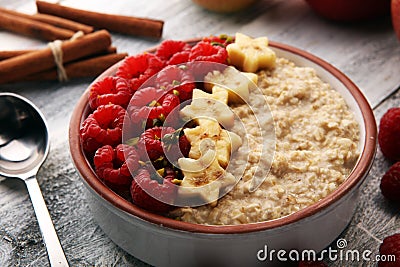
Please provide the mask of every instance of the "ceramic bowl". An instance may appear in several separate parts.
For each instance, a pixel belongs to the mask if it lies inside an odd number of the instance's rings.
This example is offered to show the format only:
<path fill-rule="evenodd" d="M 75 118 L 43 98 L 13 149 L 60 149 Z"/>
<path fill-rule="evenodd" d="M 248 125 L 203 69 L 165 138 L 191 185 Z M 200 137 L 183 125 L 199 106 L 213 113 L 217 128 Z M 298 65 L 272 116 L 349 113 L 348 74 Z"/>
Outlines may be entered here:
<path fill-rule="evenodd" d="M 99 180 L 84 155 L 79 138 L 79 130 L 81 123 L 89 113 L 88 100 L 88 90 L 82 95 L 73 112 L 70 124 L 69 135 L 70 150 L 74 164 L 87 190 L 94 218 L 107 235 L 119 246 L 132 255 L 145 262 L 155 266 L 271 266 L 286 265 L 276 259 L 276 253 L 271 256 L 271 251 L 310 250 L 321 251 L 337 238 L 349 223 L 355 210 L 360 186 L 368 174 L 374 158 L 376 147 L 377 128 L 373 113 L 367 100 L 355 84 L 340 71 L 325 61 L 309 53 L 287 45 L 271 42 L 271 46 L 278 56 L 287 58 L 300 66 L 306 66 L 314 68 L 322 80 L 329 83 L 344 97 L 360 126 L 360 157 L 354 168 L 346 180 L 333 192 L 318 202 L 291 215 L 274 220 L 251 224 L 222 226 L 200 225 L 178 221 L 155 214 L 142 209 L 127 201 L 112 191 Z M 114 74 L 118 66 L 113 66 L 97 79 Z"/>

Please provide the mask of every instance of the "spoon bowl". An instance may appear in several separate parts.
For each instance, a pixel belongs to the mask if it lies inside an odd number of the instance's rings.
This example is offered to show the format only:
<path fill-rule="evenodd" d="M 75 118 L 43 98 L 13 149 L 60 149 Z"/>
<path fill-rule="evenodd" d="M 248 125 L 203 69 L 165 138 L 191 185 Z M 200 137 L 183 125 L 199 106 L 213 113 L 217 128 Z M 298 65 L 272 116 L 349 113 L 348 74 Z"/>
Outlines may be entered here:
<path fill-rule="evenodd" d="M 0 115 L 0 175 L 22 179 L 26 179 L 36 174 L 39 168 L 45 160 L 48 154 L 49 148 L 49 141 L 47 127 L 44 117 L 39 110 L 35 108 L 33 104 L 27 100 L 17 95 L 9 93 L 0 93 L 0 104 L 1 108 Z"/>
<path fill-rule="evenodd" d="M 53 225 L 36 178 L 36 174 L 48 155 L 50 143 L 47 124 L 43 115 L 30 101 L 18 95 L 11 93 L 0 93 L 0 176 L 8 178 L 18 178 L 24 180 L 28 190 L 36 215 L 48 254 L 50 265 L 53 267 L 65 267 L 69 266 Z"/>

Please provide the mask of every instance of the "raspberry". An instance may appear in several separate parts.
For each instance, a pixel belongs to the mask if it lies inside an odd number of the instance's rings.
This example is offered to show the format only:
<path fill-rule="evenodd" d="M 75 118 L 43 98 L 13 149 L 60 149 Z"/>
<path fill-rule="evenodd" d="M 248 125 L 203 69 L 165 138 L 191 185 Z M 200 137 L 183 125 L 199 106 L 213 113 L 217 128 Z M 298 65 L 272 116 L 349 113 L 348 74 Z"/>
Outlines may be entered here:
<path fill-rule="evenodd" d="M 148 53 L 144 53 L 135 56 L 131 56 L 126 58 L 118 69 L 116 75 L 120 77 L 124 78 L 130 81 L 131 91 L 134 92 L 148 79 L 162 69 L 165 65 L 163 61 L 156 56 L 152 54 Z"/>
<path fill-rule="evenodd" d="M 391 167 L 384 175 L 381 180 L 380 187 L 382 194 L 388 199 L 392 201 L 400 203 L 400 162 L 398 162 L 391 166 Z"/>
<path fill-rule="evenodd" d="M 211 36 L 203 38 L 203 41 L 206 42 L 207 42 L 213 45 L 218 45 L 224 47 L 225 47 L 230 44 L 234 42 L 234 38 L 231 36 L 224 34 L 222 34 L 218 36 Z"/>
<path fill-rule="evenodd" d="M 180 103 L 178 96 L 171 94 L 165 92 L 165 91 L 157 89 L 153 87 L 147 87 L 139 90 L 134 94 L 129 105 L 128 109 L 132 123 L 136 124 L 140 123 L 145 122 L 152 124 L 154 120 L 158 120 L 164 122 L 168 116 Z"/>
<path fill-rule="evenodd" d="M 108 145 L 115 146 L 121 143 L 122 135 L 122 129 L 125 113 L 125 109 L 118 105 L 112 104 L 99 106 L 93 113 L 88 116 L 82 124 L 80 130 L 80 134 L 82 142 L 83 149 L 88 153 L 93 153 L 100 147 L 104 145 Z"/>
<path fill-rule="evenodd" d="M 184 66 L 176 67 L 178 66 L 168 66 L 158 73 L 156 79 L 156 85 L 161 88 L 169 92 L 176 91 L 181 103 L 192 98 L 192 92 L 195 87 L 194 78 L 190 71 Z"/>
<path fill-rule="evenodd" d="M 182 52 L 187 52 L 191 49 L 190 45 L 185 42 L 181 41 L 169 40 L 164 40 L 159 46 L 155 54 L 157 56 L 162 60 L 168 65 L 172 64 L 169 62 L 176 54 L 180 54 Z M 177 62 L 177 58 L 176 57 L 173 61 L 173 62 Z M 178 62 L 180 63 L 172 63 L 175 64 L 184 63 L 182 62 Z M 184 61 L 185 62 L 188 60 Z"/>
<path fill-rule="evenodd" d="M 174 128 L 168 127 L 156 127 L 145 130 L 141 135 L 138 144 L 138 148 L 141 153 L 141 158 L 145 161 L 149 159 L 153 161 L 159 158 L 164 156 L 164 152 L 165 148 L 164 143 L 162 139 L 166 134 L 170 134 L 176 131 Z"/>
<path fill-rule="evenodd" d="M 138 170 L 137 174 L 132 181 L 130 189 L 132 200 L 132 202 L 142 208 L 153 212 L 160 213 L 165 213 L 171 210 L 174 207 L 158 200 L 159 199 L 164 200 L 170 202 L 175 198 L 177 190 L 175 185 L 171 182 L 171 178 L 167 178 L 165 179 L 155 173 L 153 176 L 158 176 L 157 179 L 152 179 L 150 172 L 145 168 L 143 168 Z M 156 180 L 162 180 L 160 182 Z"/>
<path fill-rule="evenodd" d="M 298 265 L 298 267 L 326 267 L 327 265 L 321 261 L 300 261 Z"/>
<path fill-rule="evenodd" d="M 177 65 L 183 63 L 185 63 L 189 61 L 190 51 L 183 51 L 175 54 L 167 61 L 167 65 Z"/>
<path fill-rule="evenodd" d="M 181 152 L 184 157 L 188 157 L 190 150 L 191 146 L 190 143 L 185 135 L 181 135 L 179 139 L 179 147 Z"/>
<path fill-rule="evenodd" d="M 129 102 L 131 96 L 132 96 L 130 92 L 129 83 L 123 78 L 118 77 L 108 76 L 97 82 L 91 86 L 90 90 L 89 99 L 89 104 L 93 111 L 100 105 L 105 105 L 111 103 L 119 105 L 125 108 Z"/>
<path fill-rule="evenodd" d="M 211 43 L 207 42 L 201 41 L 196 44 L 196 45 L 192 47 L 189 58 L 190 61 L 200 61 L 213 62 L 217 63 L 226 64 L 228 56 L 227 52 L 225 48 L 220 46 L 213 46 Z"/>
<path fill-rule="evenodd" d="M 132 179 L 131 173 L 135 172 L 139 167 L 139 156 L 134 147 L 127 145 L 123 144 L 119 144 L 114 150 L 110 145 L 106 145 L 98 149 L 94 157 L 94 164 L 96 172 L 99 178 L 103 180 L 109 187 L 115 191 L 120 192 L 126 190 L 130 186 Z"/>
<path fill-rule="evenodd" d="M 387 256 L 385 257 L 386 261 L 380 261 L 378 265 L 380 267 L 396 267 L 400 266 L 400 233 L 399 233 L 392 235 L 385 238 L 380 246 L 379 250 L 381 257 L 383 255 Z M 388 256 L 391 255 L 390 257 L 395 257 L 395 261 L 389 261 Z"/>
<path fill-rule="evenodd" d="M 399 139 L 400 133 L 400 107 L 395 107 L 397 108 L 392 108 L 387 111 L 381 119 L 379 128 L 378 141 L 382 152 L 384 156 L 391 160 L 396 161 L 400 160 L 400 137 Z"/>
<path fill-rule="evenodd" d="M 184 157 L 188 157 L 189 152 L 191 147 L 189 142 L 185 135 L 183 135 L 183 131 L 181 130 L 175 130 L 172 132 L 164 135 L 162 139 L 162 140 L 164 147 L 164 153 L 167 159 L 170 163 L 176 162 L 179 158 Z"/>

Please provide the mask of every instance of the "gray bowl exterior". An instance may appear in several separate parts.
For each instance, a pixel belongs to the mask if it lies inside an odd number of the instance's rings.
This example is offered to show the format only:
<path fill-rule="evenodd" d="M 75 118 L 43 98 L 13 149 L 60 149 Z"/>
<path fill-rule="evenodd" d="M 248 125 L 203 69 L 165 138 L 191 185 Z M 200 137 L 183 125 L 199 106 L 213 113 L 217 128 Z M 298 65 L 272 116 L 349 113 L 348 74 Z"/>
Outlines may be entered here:
<path fill-rule="evenodd" d="M 88 186 L 86 187 L 91 210 L 96 221 L 110 239 L 127 252 L 145 262 L 155 266 L 175 267 L 182 266 L 287 266 L 287 263 L 277 261 L 276 252 L 283 249 L 288 252 L 293 249 L 300 251 L 312 249 L 318 252 L 327 247 L 346 228 L 355 210 L 357 203 L 359 184 L 337 202 L 320 212 L 291 224 L 262 231 L 237 234 L 213 234 L 199 233 L 177 230 L 150 223 L 116 208 L 99 196 Z M 276 250 L 270 262 L 268 251 Z M 261 259 L 266 257 L 265 261 L 258 260 L 257 253 Z"/>

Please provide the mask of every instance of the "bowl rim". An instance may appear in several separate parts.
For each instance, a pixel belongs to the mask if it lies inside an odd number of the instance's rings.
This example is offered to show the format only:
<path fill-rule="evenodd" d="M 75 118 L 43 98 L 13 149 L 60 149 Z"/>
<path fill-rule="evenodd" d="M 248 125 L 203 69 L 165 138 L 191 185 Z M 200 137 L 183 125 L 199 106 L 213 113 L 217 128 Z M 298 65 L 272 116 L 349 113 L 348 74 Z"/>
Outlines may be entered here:
<path fill-rule="evenodd" d="M 78 101 L 72 114 L 69 127 L 69 141 L 71 157 L 75 166 L 81 177 L 92 190 L 99 196 L 113 206 L 127 213 L 132 216 L 157 225 L 176 230 L 199 233 L 212 234 L 234 234 L 256 232 L 285 226 L 298 221 L 309 217 L 329 207 L 340 199 L 359 184 L 366 176 L 372 165 L 376 150 L 377 130 L 375 118 L 372 110 L 366 98 L 359 88 L 344 74 L 331 64 L 312 54 L 301 49 L 281 43 L 272 41 L 268 44 L 272 47 L 283 50 L 305 58 L 320 66 L 330 73 L 344 85 L 353 97 L 361 112 L 365 127 L 365 143 L 358 161 L 352 171 L 343 183 L 334 191 L 319 201 L 292 214 L 277 219 L 261 222 L 237 225 L 210 225 L 196 224 L 172 219 L 145 210 L 140 208 L 116 194 L 98 179 L 85 156 L 80 143 L 79 132 L 80 126 L 84 118 L 83 115 L 89 111 L 88 104 L 89 85 Z M 111 67 L 94 80 L 92 84 L 103 77 L 113 75 L 117 67 L 120 62 Z M 190 43 L 199 42 L 200 38 L 186 40 L 184 41 Z M 147 52 L 153 52 L 157 46 L 144 51 Z"/>

